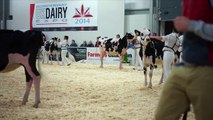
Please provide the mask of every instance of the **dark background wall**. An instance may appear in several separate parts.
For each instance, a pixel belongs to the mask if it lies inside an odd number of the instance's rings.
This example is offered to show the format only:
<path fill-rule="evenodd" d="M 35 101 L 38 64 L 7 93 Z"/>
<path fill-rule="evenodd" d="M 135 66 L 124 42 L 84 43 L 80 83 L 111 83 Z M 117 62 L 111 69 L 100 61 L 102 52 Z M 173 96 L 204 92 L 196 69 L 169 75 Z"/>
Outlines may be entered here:
<path fill-rule="evenodd" d="M 160 14 L 159 19 L 162 21 L 170 21 L 176 17 L 177 16 L 181 15 L 182 11 L 182 1 L 184 0 L 159 0 L 159 16 Z"/>
<path fill-rule="evenodd" d="M 160 27 L 158 28 L 164 28 L 162 29 L 161 29 L 161 33 L 165 35 L 171 33 L 173 28 L 173 22 L 172 20 L 176 17 L 181 15 L 182 13 L 182 4 L 183 0 L 158 0 L 158 19 Z"/>
<path fill-rule="evenodd" d="M 2 27 L 2 22 L 3 10 L 3 0 L 0 0 L 0 30 Z"/>
<path fill-rule="evenodd" d="M 7 26 L 6 21 L 6 20 L 11 19 L 11 15 L 9 18 L 10 3 L 10 0 L 0 0 L 0 29 L 6 29 L 7 28 L 6 24 Z"/>

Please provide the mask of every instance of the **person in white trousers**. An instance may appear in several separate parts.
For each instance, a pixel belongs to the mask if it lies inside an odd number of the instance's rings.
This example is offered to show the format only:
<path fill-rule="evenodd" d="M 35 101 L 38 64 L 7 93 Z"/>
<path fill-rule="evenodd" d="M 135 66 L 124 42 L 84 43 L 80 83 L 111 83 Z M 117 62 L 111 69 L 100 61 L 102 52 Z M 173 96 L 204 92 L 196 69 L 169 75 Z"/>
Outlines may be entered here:
<path fill-rule="evenodd" d="M 161 81 L 160 85 L 162 83 L 164 83 L 162 82 L 166 80 L 167 80 L 168 77 L 172 67 L 172 64 L 174 64 L 175 56 L 175 49 L 174 49 L 176 42 L 178 39 L 178 34 L 176 30 L 174 28 L 172 32 L 172 33 L 169 34 L 165 36 L 151 36 L 151 38 L 165 42 L 164 44 L 163 53 L 164 51 L 163 60 L 163 81 Z"/>
<path fill-rule="evenodd" d="M 179 46 L 178 50 L 180 53 L 180 54 L 179 62 L 182 62 L 182 45 L 183 39 L 183 35 L 181 35 L 180 37 L 179 35 L 180 44 L 180 48 Z"/>
<path fill-rule="evenodd" d="M 142 41 L 141 37 L 136 34 L 135 38 L 134 38 L 136 41 L 134 47 L 133 45 L 133 49 L 135 49 L 135 67 L 133 68 L 134 70 L 143 71 L 144 65 L 142 60 L 142 56 L 141 58 L 142 55 L 140 57 L 140 53 L 142 46 L 141 48 L 142 43 L 141 45 L 141 39 Z"/>
<path fill-rule="evenodd" d="M 61 44 L 61 54 L 62 64 L 67 64 L 67 66 L 71 65 L 71 61 L 66 57 L 68 50 L 67 52 L 68 42 L 68 36 L 64 36 L 64 39 Z"/>

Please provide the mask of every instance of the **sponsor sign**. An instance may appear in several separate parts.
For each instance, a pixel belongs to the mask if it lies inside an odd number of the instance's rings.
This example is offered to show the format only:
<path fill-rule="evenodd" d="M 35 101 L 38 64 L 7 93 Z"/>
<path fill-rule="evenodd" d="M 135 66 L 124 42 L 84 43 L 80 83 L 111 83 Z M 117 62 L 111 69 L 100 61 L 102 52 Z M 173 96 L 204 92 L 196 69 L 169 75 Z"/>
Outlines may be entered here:
<path fill-rule="evenodd" d="M 90 63 L 96 63 L 100 64 L 100 51 L 98 47 L 88 47 L 87 50 L 87 62 Z M 112 53 L 107 53 L 105 57 L 104 58 L 103 62 L 106 64 L 116 64 L 114 63 L 118 64 L 120 60 L 119 61 L 119 57 L 117 53 L 111 52 Z"/>
<path fill-rule="evenodd" d="M 30 7 L 30 23 L 31 29 L 37 29 L 45 31 L 62 30 L 71 30 L 75 31 L 82 30 L 80 31 L 89 30 L 97 30 L 97 0 L 91 0 L 87 1 L 83 0 L 78 0 L 80 1 L 74 1 L 58 2 L 31 4 Z"/>

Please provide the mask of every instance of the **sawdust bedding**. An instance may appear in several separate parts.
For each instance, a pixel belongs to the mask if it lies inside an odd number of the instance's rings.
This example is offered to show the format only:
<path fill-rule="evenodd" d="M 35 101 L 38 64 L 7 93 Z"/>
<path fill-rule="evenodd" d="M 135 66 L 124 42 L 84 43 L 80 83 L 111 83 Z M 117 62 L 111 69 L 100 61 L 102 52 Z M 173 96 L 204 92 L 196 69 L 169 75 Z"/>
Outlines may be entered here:
<path fill-rule="evenodd" d="M 158 84 L 161 74 L 162 69 L 158 68 L 154 70 L 153 83 L 153 88 L 151 89 L 144 87 L 144 77 L 143 72 L 131 70 L 133 67 L 128 65 L 124 65 L 124 69 L 120 70 L 118 69 L 118 65 L 104 65 L 103 69 L 96 64 L 82 63 L 75 63 L 70 66 L 61 66 L 56 64 L 52 65 L 44 64 L 41 65 L 42 70 L 41 93 L 41 103 L 38 109 L 32 107 L 34 100 L 34 88 L 32 88 L 27 105 L 21 107 L 21 101 L 25 91 L 25 82 L 24 69 L 21 67 L 9 73 L 0 73 L 0 119 L 11 120 L 37 119 L 41 120 L 45 119 L 56 120 L 60 119 L 75 120 L 153 120 L 154 113 L 156 108 L 163 85 L 159 86 Z M 193 120 L 193 116 L 190 112 L 189 119 Z"/>

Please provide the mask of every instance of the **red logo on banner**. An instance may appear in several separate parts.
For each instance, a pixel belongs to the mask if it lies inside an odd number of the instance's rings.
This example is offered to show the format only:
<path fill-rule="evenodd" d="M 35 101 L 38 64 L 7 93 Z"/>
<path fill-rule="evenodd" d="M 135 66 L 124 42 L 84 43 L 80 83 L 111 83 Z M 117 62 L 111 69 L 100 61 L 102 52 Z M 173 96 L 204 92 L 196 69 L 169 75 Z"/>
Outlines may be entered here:
<path fill-rule="evenodd" d="M 83 4 L 82 3 L 81 10 L 79 10 L 76 8 L 75 7 L 76 12 L 74 16 L 72 17 L 74 18 L 87 17 L 93 17 L 89 12 L 90 8 L 87 8 L 85 12 L 84 9 L 85 9 Z"/>

